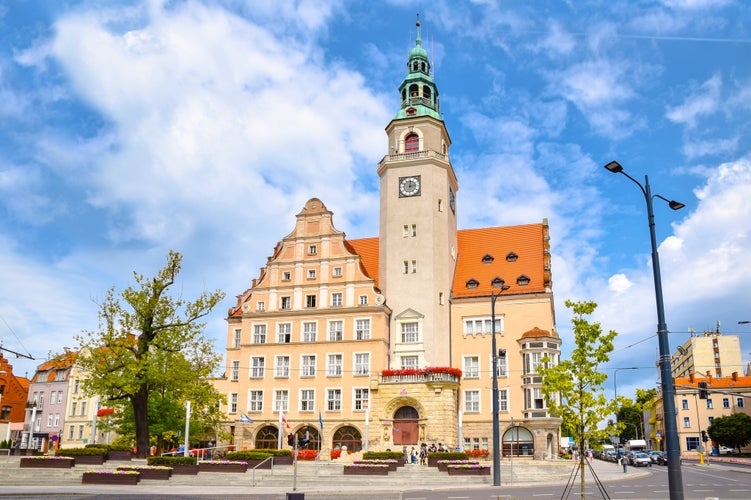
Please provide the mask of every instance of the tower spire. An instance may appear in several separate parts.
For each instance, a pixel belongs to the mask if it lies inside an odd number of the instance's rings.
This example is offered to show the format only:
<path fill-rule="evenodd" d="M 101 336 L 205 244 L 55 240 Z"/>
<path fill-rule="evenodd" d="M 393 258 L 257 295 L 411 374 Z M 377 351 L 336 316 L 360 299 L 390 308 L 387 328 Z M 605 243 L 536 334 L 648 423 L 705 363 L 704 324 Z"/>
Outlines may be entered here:
<path fill-rule="evenodd" d="M 419 16 L 419 12 L 417 15 L 416 26 L 417 30 L 416 43 L 417 46 L 421 46 L 421 24 Z"/>
<path fill-rule="evenodd" d="M 440 109 L 437 88 L 431 74 L 431 68 L 428 51 L 422 47 L 421 38 L 421 24 L 418 12 L 416 23 L 417 31 L 415 45 L 409 52 L 407 65 L 408 73 L 399 88 L 401 99 L 400 109 L 395 118 L 404 118 L 416 116 L 431 116 L 440 120 Z"/>

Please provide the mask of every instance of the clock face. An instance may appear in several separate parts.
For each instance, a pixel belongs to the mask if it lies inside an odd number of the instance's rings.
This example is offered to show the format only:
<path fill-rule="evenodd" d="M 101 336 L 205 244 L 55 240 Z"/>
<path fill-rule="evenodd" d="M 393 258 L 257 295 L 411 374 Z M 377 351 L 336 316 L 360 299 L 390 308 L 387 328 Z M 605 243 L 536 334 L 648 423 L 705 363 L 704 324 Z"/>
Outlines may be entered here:
<path fill-rule="evenodd" d="M 400 197 L 409 197 L 416 196 L 420 194 L 420 176 L 410 176 L 410 177 L 399 178 L 399 189 Z"/>
<path fill-rule="evenodd" d="M 455 195 L 452 189 L 450 189 L 449 192 L 449 197 L 450 207 L 453 213 L 455 210 Z"/>

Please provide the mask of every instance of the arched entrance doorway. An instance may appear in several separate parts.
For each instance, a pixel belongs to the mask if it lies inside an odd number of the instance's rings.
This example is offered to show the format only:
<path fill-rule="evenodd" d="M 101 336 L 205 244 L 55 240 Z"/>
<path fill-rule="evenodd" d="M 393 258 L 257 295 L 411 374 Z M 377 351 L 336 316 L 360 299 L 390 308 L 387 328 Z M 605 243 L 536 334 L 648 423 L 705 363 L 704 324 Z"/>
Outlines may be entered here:
<path fill-rule="evenodd" d="M 418 444 L 419 436 L 419 425 L 418 427 L 419 413 L 415 408 L 410 406 L 402 406 L 394 413 L 393 428 L 393 441 L 394 445 L 414 445 Z"/>
<path fill-rule="evenodd" d="M 534 456 L 534 439 L 532 433 L 527 429 L 522 427 L 514 426 L 506 431 L 503 435 L 502 442 L 503 456 Z"/>
<path fill-rule="evenodd" d="M 305 449 L 318 450 L 319 446 L 320 436 L 318 431 L 315 427 L 306 425 L 297 430 L 295 433 L 297 437 L 300 448 Z"/>
<path fill-rule="evenodd" d="M 332 449 L 341 449 L 342 446 L 346 445 L 348 451 L 356 452 L 362 450 L 362 440 L 360 432 L 355 427 L 349 426 L 344 426 L 335 431 L 332 444 Z"/>
<path fill-rule="evenodd" d="M 273 426 L 265 426 L 260 429 L 256 435 L 255 446 L 256 449 L 277 449 L 278 441 L 278 429 Z"/>

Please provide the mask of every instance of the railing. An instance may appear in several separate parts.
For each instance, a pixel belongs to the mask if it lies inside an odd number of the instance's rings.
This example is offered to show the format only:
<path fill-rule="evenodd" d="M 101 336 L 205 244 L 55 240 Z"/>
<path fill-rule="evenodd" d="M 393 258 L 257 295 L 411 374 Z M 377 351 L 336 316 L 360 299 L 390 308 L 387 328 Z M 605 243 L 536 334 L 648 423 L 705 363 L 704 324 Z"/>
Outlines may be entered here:
<path fill-rule="evenodd" d="M 255 473 L 257 468 L 258 469 L 259 468 L 268 461 L 270 460 L 271 461 L 271 465 L 272 473 L 273 475 L 273 456 L 271 456 L 266 459 L 262 461 L 258 464 L 252 468 L 252 472 L 251 483 L 254 486 L 256 486 Z"/>
<path fill-rule="evenodd" d="M 403 161 L 417 159 L 432 158 L 436 158 L 443 161 L 448 161 L 448 156 L 433 150 L 421 150 L 423 151 L 418 151 L 403 153 L 398 153 L 386 155 L 379 163 L 379 167 L 387 161 Z"/>
<path fill-rule="evenodd" d="M 460 377 L 454 374 L 438 372 L 433 372 L 433 373 L 406 375 L 390 375 L 381 377 L 381 383 L 385 384 L 398 383 L 414 383 L 437 382 L 460 383 Z"/>
<path fill-rule="evenodd" d="M 6 461 L 8 461 L 10 456 L 11 450 L 12 449 L 0 449 L 0 453 L 5 452 L 6 454 Z"/>
<path fill-rule="evenodd" d="M 419 105 L 421 104 L 434 109 L 436 108 L 435 104 L 428 98 L 416 96 L 409 97 L 401 103 L 402 107 L 409 105 Z"/>

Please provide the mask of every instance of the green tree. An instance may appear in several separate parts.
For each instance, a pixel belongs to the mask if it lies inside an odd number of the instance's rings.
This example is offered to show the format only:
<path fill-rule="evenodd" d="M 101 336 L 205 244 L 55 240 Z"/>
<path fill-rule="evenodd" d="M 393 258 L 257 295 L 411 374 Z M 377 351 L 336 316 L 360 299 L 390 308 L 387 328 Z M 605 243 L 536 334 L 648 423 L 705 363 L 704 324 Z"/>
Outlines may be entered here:
<path fill-rule="evenodd" d="M 707 430 L 708 436 L 719 445 L 734 448 L 738 454 L 741 448 L 748 445 L 751 440 L 751 416 L 744 413 L 734 413 L 729 415 L 715 418 Z"/>
<path fill-rule="evenodd" d="M 203 292 L 194 302 L 169 295 L 170 290 L 181 270 L 182 257 L 178 252 L 169 251 L 166 265 L 151 279 L 134 272 L 135 286 L 130 286 L 118 295 L 112 287 L 99 305 L 99 326 L 97 331 L 85 331 L 77 338 L 80 348 L 77 363 L 90 375 L 82 384 L 87 394 L 97 394 L 109 403 L 130 406 L 138 458 L 148 456 L 150 444 L 150 422 L 154 422 L 160 433 L 175 423 L 174 410 L 164 420 L 164 427 L 159 415 L 149 410 L 149 404 L 157 404 L 159 394 L 171 398 L 173 408 L 194 397 L 202 396 L 197 407 L 199 415 L 215 415 L 209 407 L 216 407 L 220 399 L 208 380 L 222 358 L 214 352 L 212 342 L 203 336 L 204 324 L 198 321 L 209 314 L 225 295 L 221 291 Z"/>
<path fill-rule="evenodd" d="M 654 400 L 656 393 L 656 389 L 642 389 L 636 388 L 636 401 L 626 398 L 619 397 L 618 401 L 621 406 L 617 413 L 617 419 L 619 424 L 623 424 L 620 435 L 621 443 L 633 439 L 648 439 L 644 435 L 644 412 L 652 409 L 654 405 Z"/>
<path fill-rule="evenodd" d="M 600 423 L 615 412 L 619 402 L 605 398 L 603 385 L 607 378 L 607 374 L 599 369 L 600 365 L 607 362 L 613 349 L 613 340 L 617 334 L 614 330 L 604 334 L 599 323 L 589 323 L 586 317 L 592 314 L 598 305 L 593 302 L 575 302 L 567 300 L 565 305 L 573 311 L 572 321 L 575 346 L 571 354 L 571 359 L 561 361 L 556 365 L 551 364 L 548 358 L 542 360 L 542 367 L 538 367 L 538 372 L 542 377 L 542 392 L 546 399 L 551 413 L 563 420 L 563 426 L 573 430 L 573 436 L 580 450 L 580 473 L 581 497 L 584 498 L 585 479 L 584 452 L 588 443 L 600 443 L 615 431 L 611 424 L 604 428 L 599 428 Z"/>

